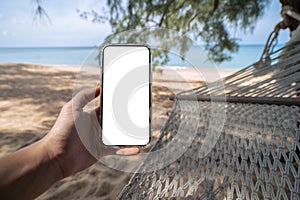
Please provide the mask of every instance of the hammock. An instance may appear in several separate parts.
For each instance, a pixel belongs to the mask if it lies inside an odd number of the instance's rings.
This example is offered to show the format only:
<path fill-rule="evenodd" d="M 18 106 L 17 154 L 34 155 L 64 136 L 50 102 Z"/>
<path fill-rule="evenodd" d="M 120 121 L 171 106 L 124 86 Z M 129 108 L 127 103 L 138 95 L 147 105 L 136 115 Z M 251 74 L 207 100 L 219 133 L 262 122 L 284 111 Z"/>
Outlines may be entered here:
<path fill-rule="evenodd" d="M 175 141 L 179 123 L 183 123 L 185 132 L 183 140 L 192 139 L 192 143 L 181 157 L 169 165 L 161 169 L 143 173 L 135 173 L 119 195 L 118 199 L 238 199 L 300 199 L 300 185 L 300 127 L 300 44 L 294 44 L 268 54 L 258 62 L 241 70 L 222 80 L 224 84 L 224 88 L 220 88 L 218 82 L 213 83 L 210 87 L 202 86 L 193 90 L 182 92 L 173 97 L 175 101 L 174 106 L 169 118 L 161 132 L 160 136 L 151 151 L 155 151 L 164 147 L 172 141 L 180 144 L 181 140 Z M 222 131 L 211 151 L 204 157 L 199 157 L 200 150 L 204 143 L 209 125 L 214 123 L 213 119 L 218 113 L 218 108 L 222 109 L 226 103 L 226 118 Z M 146 159 L 140 167 L 142 169 L 157 164 L 153 160 Z M 189 130 L 193 127 L 197 130 L 196 138 L 190 138 Z M 225 102 L 221 95 L 225 88 L 226 97 Z M 196 100 L 191 96 L 196 93 Z M 176 152 L 176 148 L 169 150 Z M 243 84 L 248 81 L 248 85 Z M 213 104 L 210 99 L 214 99 Z"/>

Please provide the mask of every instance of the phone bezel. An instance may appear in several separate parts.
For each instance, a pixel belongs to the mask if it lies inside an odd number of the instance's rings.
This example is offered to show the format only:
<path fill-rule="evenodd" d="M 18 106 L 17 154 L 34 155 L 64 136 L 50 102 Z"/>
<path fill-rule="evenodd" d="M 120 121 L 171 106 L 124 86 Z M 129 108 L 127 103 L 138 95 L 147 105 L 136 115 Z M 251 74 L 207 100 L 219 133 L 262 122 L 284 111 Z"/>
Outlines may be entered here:
<path fill-rule="evenodd" d="M 100 69 L 101 81 L 100 103 L 101 104 L 100 115 L 100 124 L 101 130 L 100 128 L 101 134 L 100 132 L 101 140 L 102 144 L 106 146 L 145 146 L 149 144 L 150 144 L 152 136 L 151 128 L 152 110 L 151 108 L 152 104 L 152 74 L 151 55 L 151 48 L 146 44 L 126 44 L 114 43 L 112 44 L 108 44 L 104 46 L 101 50 L 101 65 Z M 104 86 L 103 88 L 104 82 L 104 53 L 106 48 L 111 46 L 124 47 L 129 47 L 127 46 L 134 47 L 145 47 L 148 49 L 149 53 L 149 138 L 147 143 L 142 145 L 132 145 L 128 144 L 116 145 L 110 144 L 112 145 L 106 144 L 104 144 L 102 136 L 103 115 L 103 94 Z"/>

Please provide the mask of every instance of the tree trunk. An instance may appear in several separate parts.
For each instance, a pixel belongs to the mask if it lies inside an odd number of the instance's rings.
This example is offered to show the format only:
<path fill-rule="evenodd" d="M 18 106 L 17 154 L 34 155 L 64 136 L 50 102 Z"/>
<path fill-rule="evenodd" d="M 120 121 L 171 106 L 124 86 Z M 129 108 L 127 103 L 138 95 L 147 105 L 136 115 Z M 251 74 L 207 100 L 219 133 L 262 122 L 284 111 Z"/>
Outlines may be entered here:
<path fill-rule="evenodd" d="M 300 22 L 297 20 L 286 15 L 281 14 L 284 19 L 285 24 L 286 24 L 290 31 L 290 39 L 286 44 L 287 47 L 293 43 L 300 42 Z M 291 9 L 295 12 L 299 14 L 300 12 L 300 0 L 280 0 L 280 2 L 282 5 L 282 7 L 287 6 L 291 7 Z M 300 94 L 299 89 L 300 88 L 296 89 L 297 95 L 298 97 Z M 283 51 L 288 51 L 292 49 L 294 47 L 288 47 L 288 48 Z M 300 125 L 298 121 L 297 123 L 297 127 L 299 127 Z M 298 82 L 297 83 L 298 85 Z"/>
<path fill-rule="evenodd" d="M 300 0 L 280 0 L 281 5 L 282 3 L 282 7 L 284 6 L 288 6 L 292 7 L 295 12 L 300 13 Z M 288 16 L 283 17 L 285 18 L 285 17 L 287 18 L 289 22 L 288 24 L 288 28 L 289 28 L 291 32 L 295 30 L 296 30 L 299 25 L 299 21 L 296 20 Z"/>

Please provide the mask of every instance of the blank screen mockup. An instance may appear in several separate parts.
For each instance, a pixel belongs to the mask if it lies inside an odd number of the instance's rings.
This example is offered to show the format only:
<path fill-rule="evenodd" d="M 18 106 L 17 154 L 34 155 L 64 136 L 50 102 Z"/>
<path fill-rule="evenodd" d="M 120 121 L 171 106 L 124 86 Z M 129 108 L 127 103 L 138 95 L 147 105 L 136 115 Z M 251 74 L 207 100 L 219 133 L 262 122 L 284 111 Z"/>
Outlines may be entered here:
<path fill-rule="evenodd" d="M 105 145 L 145 145 L 149 143 L 150 139 L 150 124 L 151 88 L 150 82 L 151 76 L 150 51 L 148 47 L 141 45 L 133 46 L 135 45 L 109 45 L 104 48 L 102 54 L 103 63 L 102 74 L 102 126 L 102 140 Z"/>

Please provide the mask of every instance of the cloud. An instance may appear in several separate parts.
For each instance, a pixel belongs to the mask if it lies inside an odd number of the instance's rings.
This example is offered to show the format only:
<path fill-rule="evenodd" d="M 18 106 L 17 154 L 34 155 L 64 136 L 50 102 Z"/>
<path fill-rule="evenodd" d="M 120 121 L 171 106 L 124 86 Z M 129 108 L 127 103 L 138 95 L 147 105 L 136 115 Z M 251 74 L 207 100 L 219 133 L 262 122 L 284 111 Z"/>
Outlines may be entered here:
<path fill-rule="evenodd" d="M 20 25 L 24 25 L 29 24 L 29 22 L 23 19 L 18 19 L 14 17 L 11 19 L 12 24 Z"/>
<path fill-rule="evenodd" d="M 5 36 L 9 35 L 8 34 L 8 32 L 6 31 L 2 31 L 2 35 Z"/>

